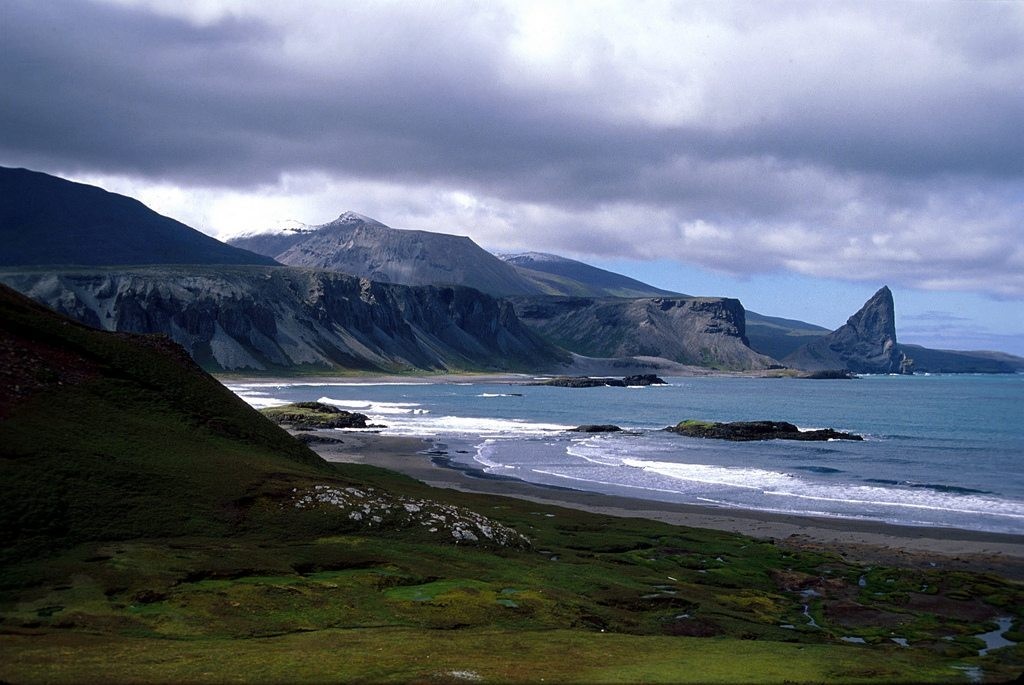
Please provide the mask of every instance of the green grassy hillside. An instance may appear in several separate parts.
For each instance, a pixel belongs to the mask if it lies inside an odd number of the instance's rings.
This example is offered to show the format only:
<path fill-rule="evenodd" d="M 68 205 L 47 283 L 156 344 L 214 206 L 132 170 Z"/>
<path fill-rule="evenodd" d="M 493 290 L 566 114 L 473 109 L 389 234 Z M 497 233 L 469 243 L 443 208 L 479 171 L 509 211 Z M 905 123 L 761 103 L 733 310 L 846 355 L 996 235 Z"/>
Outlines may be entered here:
<path fill-rule="evenodd" d="M 4 556 L 16 556 L 85 540 L 196 533 L 226 534 L 239 525 L 238 508 L 278 480 L 318 475 L 329 468 L 321 459 L 257 413 L 192 362 L 182 349 L 162 337 L 105 333 L 88 328 L 54 313 L 0 285 L 0 351 L 4 373 L 0 397 L 0 537 Z"/>
<path fill-rule="evenodd" d="M 1024 669 L 1024 649 L 1019 644 L 980 656 L 978 634 L 996 628 L 993 618 L 1012 616 L 1011 640 L 1021 637 L 1024 594 L 1021 584 L 992 573 L 963 572 L 957 560 L 936 567 L 917 561 L 905 568 L 859 565 L 832 551 L 804 549 L 728 534 L 597 515 L 516 500 L 433 489 L 394 473 L 366 466 L 327 464 L 228 392 L 163 339 L 100 333 L 72 323 L 6 290 L 0 292 L 0 423 L 3 555 L 0 567 L 0 682 L 540 682 L 966 682 L 965 668 L 981 668 L 988 679 L 1009 679 Z"/>

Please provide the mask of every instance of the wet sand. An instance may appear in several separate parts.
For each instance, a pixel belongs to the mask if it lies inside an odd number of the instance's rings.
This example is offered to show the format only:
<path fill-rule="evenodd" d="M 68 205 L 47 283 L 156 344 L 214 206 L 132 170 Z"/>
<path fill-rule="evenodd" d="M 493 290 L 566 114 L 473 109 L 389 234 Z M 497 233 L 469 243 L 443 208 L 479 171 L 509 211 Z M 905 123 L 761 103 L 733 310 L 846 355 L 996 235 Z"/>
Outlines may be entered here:
<path fill-rule="evenodd" d="M 643 518 L 678 525 L 739 533 L 803 549 L 829 549 L 861 562 L 993 571 L 1015 578 L 1024 579 L 1024 535 L 1012 535 L 955 529 L 900 526 L 876 522 L 834 518 L 815 518 L 753 511 L 651 501 L 534 484 L 514 479 L 488 477 L 480 472 L 448 467 L 443 456 L 423 454 L 431 444 L 420 438 L 382 436 L 374 434 L 326 432 L 342 442 L 313 443 L 309 446 L 329 461 L 371 464 L 407 475 L 432 486 L 474 493 L 514 497 L 543 505 L 572 508 L 610 516 Z"/>

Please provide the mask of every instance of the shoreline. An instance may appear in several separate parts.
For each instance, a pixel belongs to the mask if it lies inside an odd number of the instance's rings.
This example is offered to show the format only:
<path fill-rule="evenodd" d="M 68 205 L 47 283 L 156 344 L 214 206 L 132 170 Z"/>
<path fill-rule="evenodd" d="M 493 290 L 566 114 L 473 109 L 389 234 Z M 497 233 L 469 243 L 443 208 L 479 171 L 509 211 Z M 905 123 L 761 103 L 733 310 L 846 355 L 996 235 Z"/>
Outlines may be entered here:
<path fill-rule="evenodd" d="M 384 436 L 378 434 L 323 432 L 341 442 L 310 443 L 309 447 L 329 462 L 369 464 L 404 474 L 431 486 L 470 493 L 513 497 L 542 505 L 570 508 L 608 516 L 641 518 L 677 525 L 736 533 L 802 548 L 835 551 L 844 556 L 870 563 L 899 563 L 997 571 L 1014 578 L 1024 579 L 1024 535 L 945 528 L 920 527 L 844 518 L 807 517 L 780 513 L 654 501 L 537 484 L 509 477 L 481 477 L 462 466 L 446 466 L 446 454 L 428 454 L 431 438 Z"/>

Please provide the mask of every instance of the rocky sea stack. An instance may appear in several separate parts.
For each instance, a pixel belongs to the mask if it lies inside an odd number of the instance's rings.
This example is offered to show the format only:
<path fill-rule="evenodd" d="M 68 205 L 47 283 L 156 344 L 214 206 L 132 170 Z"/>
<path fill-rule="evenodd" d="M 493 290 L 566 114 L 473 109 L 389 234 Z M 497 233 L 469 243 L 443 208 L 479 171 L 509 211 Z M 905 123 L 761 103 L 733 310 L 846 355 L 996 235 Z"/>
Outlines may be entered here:
<path fill-rule="evenodd" d="M 864 439 L 860 436 L 828 429 L 802 431 L 795 425 L 787 422 L 769 421 L 757 421 L 724 423 L 693 420 L 686 420 L 664 430 L 687 436 L 735 441 L 753 441 L 777 439 L 805 441 L 849 440 L 859 441 Z"/>
<path fill-rule="evenodd" d="M 800 348 L 783 360 L 789 366 L 808 371 L 845 370 L 855 373 L 912 373 L 912 362 L 903 353 L 897 344 L 893 296 L 888 287 L 883 286 L 840 328 Z"/>

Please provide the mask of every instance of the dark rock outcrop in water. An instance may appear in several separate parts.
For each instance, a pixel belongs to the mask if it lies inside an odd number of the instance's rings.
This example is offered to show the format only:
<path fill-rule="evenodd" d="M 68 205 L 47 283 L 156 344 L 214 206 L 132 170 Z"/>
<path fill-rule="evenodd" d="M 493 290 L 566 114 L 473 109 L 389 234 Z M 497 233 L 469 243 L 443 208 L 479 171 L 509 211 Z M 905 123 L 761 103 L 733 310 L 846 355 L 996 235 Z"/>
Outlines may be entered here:
<path fill-rule="evenodd" d="M 607 387 L 632 387 L 656 385 L 666 385 L 665 381 L 657 376 L 652 374 L 637 375 L 627 376 L 621 379 L 613 378 L 599 378 L 583 376 L 558 377 L 543 381 L 528 384 L 530 385 L 578 388 Z"/>
<path fill-rule="evenodd" d="M 299 402 L 286 405 L 262 409 L 260 413 L 280 425 L 290 427 L 297 430 L 304 430 L 338 428 L 368 428 L 368 417 L 361 413 L 345 411 L 331 405 L 318 402 Z"/>
<path fill-rule="evenodd" d="M 892 294 L 888 287 L 882 287 L 839 329 L 804 346 L 783 360 L 787 365 L 806 371 L 844 370 L 856 373 L 912 373 L 912 363 L 901 351 L 896 338 L 894 306 Z"/>
<path fill-rule="evenodd" d="M 94 327 L 125 332 L 167 334 L 208 370 L 320 370 L 353 369 L 373 371 L 431 370 L 511 370 L 553 367 L 569 357 L 521 324 L 511 305 L 470 288 L 414 287 L 377 283 L 337 273 L 280 267 L 149 267 L 57 272 L 9 271 L 0 273 L 0 280 L 56 310 Z"/>
<path fill-rule="evenodd" d="M 666 297 L 637 299 L 562 297 L 558 298 L 516 298 L 512 301 L 521 320 L 553 343 L 580 355 L 600 358 L 657 357 L 681 364 L 733 370 L 766 369 L 775 361 L 750 349 L 745 338 L 745 311 L 738 300 L 727 298 Z"/>
<path fill-rule="evenodd" d="M 658 385 L 668 385 L 665 381 L 656 375 L 652 374 L 640 374 L 636 375 L 631 375 L 623 378 L 623 385 L 627 387 Z"/>
<path fill-rule="evenodd" d="M 859 441 L 863 439 L 861 436 L 828 429 L 801 431 L 796 425 L 786 422 L 766 421 L 733 422 L 727 423 L 687 420 L 665 430 L 686 436 L 734 441 L 755 441 L 776 439 L 806 441 L 849 440 Z"/>
<path fill-rule="evenodd" d="M 844 370 L 822 370 L 818 371 L 812 371 L 802 375 L 797 378 L 820 380 L 850 380 L 858 377 L 851 372 Z"/>
<path fill-rule="evenodd" d="M 618 426 L 610 424 L 585 424 L 568 430 L 569 432 L 596 433 L 621 432 L 622 428 Z"/>

